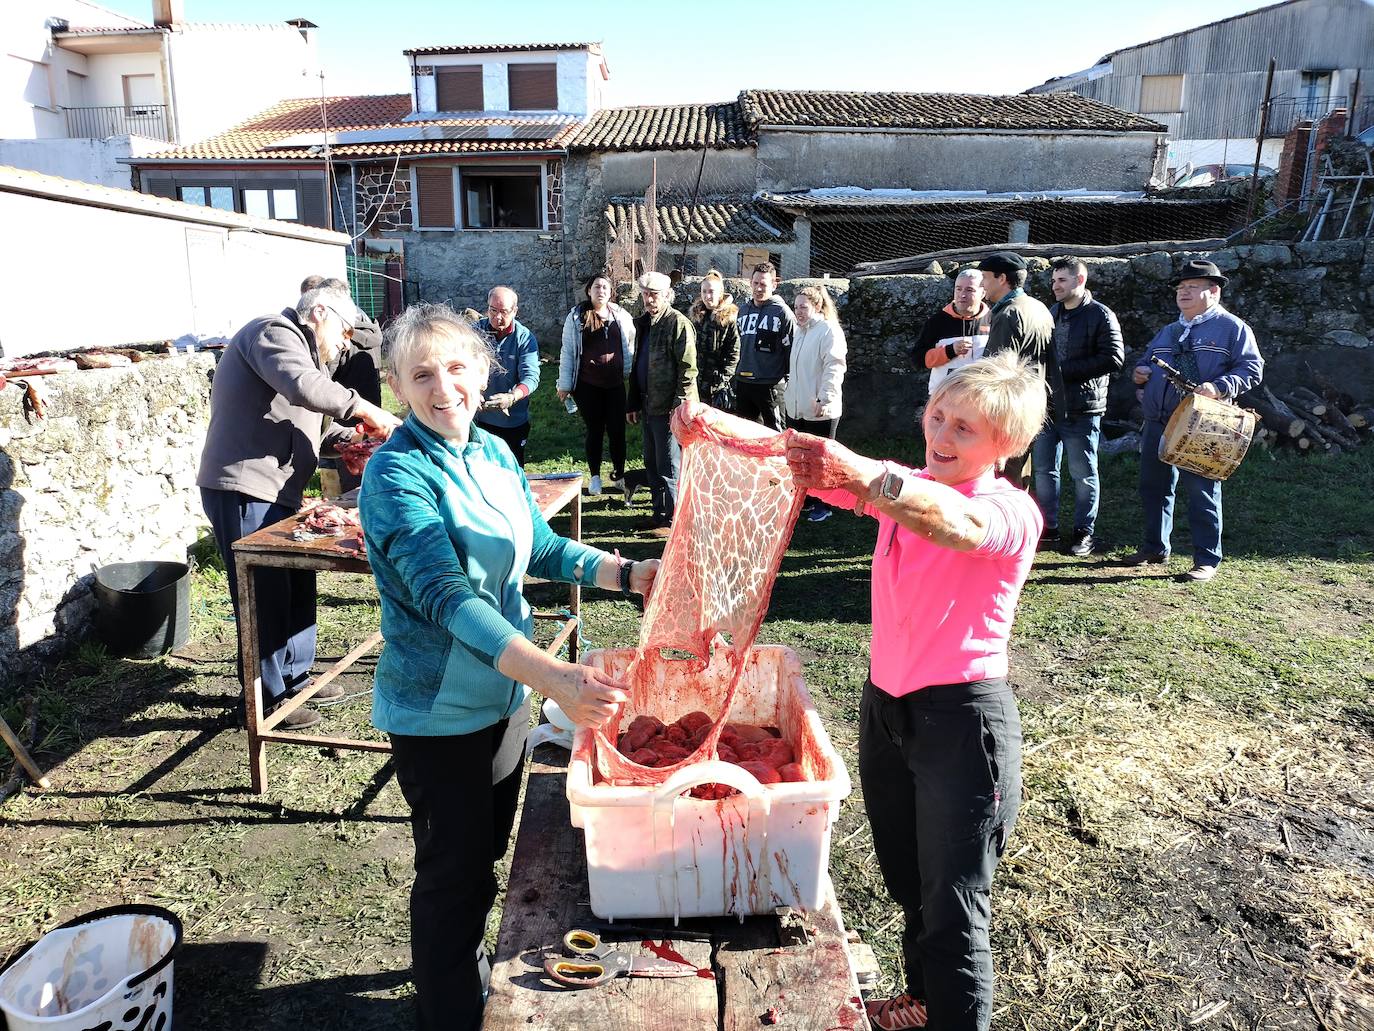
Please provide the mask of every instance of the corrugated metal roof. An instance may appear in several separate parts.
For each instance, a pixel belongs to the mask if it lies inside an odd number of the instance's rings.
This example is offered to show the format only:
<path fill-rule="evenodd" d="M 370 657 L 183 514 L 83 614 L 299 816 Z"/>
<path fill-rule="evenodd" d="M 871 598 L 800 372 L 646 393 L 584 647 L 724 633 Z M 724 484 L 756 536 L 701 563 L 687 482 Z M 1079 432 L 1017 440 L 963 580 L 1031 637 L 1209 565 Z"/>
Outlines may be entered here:
<path fill-rule="evenodd" d="M 707 197 L 699 199 L 695 207 L 685 198 L 667 198 L 660 200 L 656 207 L 660 241 L 664 244 L 790 242 L 795 239 L 791 217 L 767 204 L 745 197 Z M 645 204 L 642 197 L 620 197 L 611 199 L 606 208 L 606 216 L 612 230 L 617 231 L 628 222 L 642 240 L 647 227 Z"/>
<path fill-rule="evenodd" d="M 648 150 L 712 148 L 716 149 L 741 148 L 755 145 L 755 136 L 744 120 L 738 102 L 691 104 L 609 108 L 595 113 L 579 131 L 570 138 L 568 147 L 574 150 Z"/>
<path fill-rule="evenodd" d="M 1140 43 L 1118 49 L 1105 55 L 1098 63 L 1110 61 L 1115 55 L 1189 34 L 1196 31 L 1225 24 L 1300 2 L 1302 0 L 1281 0 L 1281 2 L 1258 8 L 1235 15 L 1199 25 Z"/>

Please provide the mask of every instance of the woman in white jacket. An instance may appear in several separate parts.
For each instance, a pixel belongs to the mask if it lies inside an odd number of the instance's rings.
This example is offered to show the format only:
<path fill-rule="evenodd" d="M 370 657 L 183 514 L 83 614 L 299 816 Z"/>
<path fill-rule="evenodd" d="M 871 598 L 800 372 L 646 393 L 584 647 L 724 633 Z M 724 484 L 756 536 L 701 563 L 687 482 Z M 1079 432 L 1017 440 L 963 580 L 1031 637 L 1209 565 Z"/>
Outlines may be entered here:
<path fill-rule="evenodd" d="M 842 388 L 846 367 L 847 346 L 844 334 L 837 320 L 835 306 L 828 292 L 821 287 L 809 286 L 798 290 L 793 302 L 797 328 L 791 350 L 789 373 L 783 397 L 787 427 L 834 439 L 842 407 Z M 818 522 L 830 517 L 831 509 L 824 502 L 808 497 L 802 513 L 811 521 Z"/>
<path fill-rule="evenodd" d="M 622 489 L 626 451 L 626 378 L 632 368 L 635 338 L 633 319 L 622 307 L 610 301 L 612 286 L 608 276 L 598 273 L 584 286 L 587 300 L 572 308 L 564 322 L 557 388 L 559 399 L 565 402 L 571 395 L 586 426 L 585 454 L 591 476 L 588 492 L 592 497 L 602 493 L 601 469 L 604 437 L 609 440 L 613 485 Z"/>

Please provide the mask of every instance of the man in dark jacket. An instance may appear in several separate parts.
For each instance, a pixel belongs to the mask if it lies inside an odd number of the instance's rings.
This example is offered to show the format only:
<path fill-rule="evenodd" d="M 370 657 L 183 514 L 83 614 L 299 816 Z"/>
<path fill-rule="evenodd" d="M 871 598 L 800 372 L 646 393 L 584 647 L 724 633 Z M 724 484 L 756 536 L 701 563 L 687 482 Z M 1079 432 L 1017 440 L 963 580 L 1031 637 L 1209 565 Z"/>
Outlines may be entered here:
<path fill-rule="evenodd" d="M 1054 322 L 1053 348 L 1055 360 L 1047 366 L 1049 409 L 1046 424 L 1032 445 L 1034 494 L 1044 517 L 1043 542 L 1059 538 L 1061 452 L 1075 484 L 1073 533 L 1066 542 L 1070 555 L 1089 556 L 1094 548 L 1093 533 L 1099 505 L 1099 488 L 1097 456 L 1101 418 L 1105 411 L 1109 377 L 1124 365 L 1124 343 L 1115 312 L 1094 299 L 1086 287 L 1087 267 L 1080 259 L 1067 257 L 1052 262 L 1051 288 L 1057 302 L 1049 309 Z"/>
<path fill-rule="evenodd" d="M 735 411 L 740 417 L 759 422 L 776 431 L 784 430 L 783 397 L 789 370 L 791 349 L 796 333 L 795 317 L 789 307 L 774 293 L 778 280 L 776 268 L 770 261 L 756 264 L 751 275 L 751 298 L 739 308 L 737 319 L 740 341 L 740 354 L 734 377 Z"/>
<path fill-rule="evenodd" d="M 214 373 L 209 427 L 197 477 L 204 508 L 226 568 L 231 599 L 237 618 L 239 602 L 232 545 L 235 541 L 296 512 L 319 459 L 323 416 L 337 420 L 322 442 L 327 448 L 353 435 L 353 422 L 360 421 L 372 436 L 386 437 L 401 423 L 394 416 L 360 397 L 357 391 L 333 382 L 327 372 L 352 333 L 356 309 L 346 291 L 319 287 L 302 296 L 294 309 L 252 320 L 231 339 Z M 256 570 L 260 671 L 264 704 L 273 707 L 306 682 L 315 657 L 315 573 L 281 568 Z M 280 724 L 288 729 L 302 729 L 320 721 L 319 713 L 303 705 Z M 343 693 L 326 689 L 314 696 L 322 700 Z"/>
<path fill-rule="evenodd" d="M 1052 342 L 1054 322 L 1047 308 L 1024 291 L 1027 274 L 1026 260 L 1014 252 L 1004 251 L 991 254 L 979 263 L 978 269 L 983 272 L 984 299 L 991 304 L 991 320 L 984 355 L 990 356 L 1011 348 L 1033 364 L 1043 378 L 1046 366 L 1054 361 Z M 1002 475 L 1009 481 L 1025 487 L 1024 469 L 1030 450 L 1023 454 L 1006 460 Z"/>
<path fill-rule="evenodd" d="M 669 277 L 652 271 L 639 278 L 644 313 L 635 320 L 636 349 L 626 404 L 626 420 L 642 427 L 644 464 L 652 499 L 653 515 L 648 530 L 660 536 L 667 536 L 675 512 L 681 449 L 670 427 L 671 412 L 685 400 L 698 400 L 695 332 L 689 319 L 672 307 L 673 293 Z"/>

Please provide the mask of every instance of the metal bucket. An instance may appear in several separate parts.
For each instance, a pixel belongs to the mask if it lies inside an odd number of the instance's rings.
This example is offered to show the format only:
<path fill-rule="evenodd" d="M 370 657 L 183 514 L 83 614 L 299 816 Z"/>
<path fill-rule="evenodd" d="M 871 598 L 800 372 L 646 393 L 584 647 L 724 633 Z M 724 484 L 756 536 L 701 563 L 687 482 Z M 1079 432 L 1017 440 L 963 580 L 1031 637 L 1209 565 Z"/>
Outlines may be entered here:
<path fill-rule="evenodd" d="M 186 563 L 162 561 L 112 563 L 96 570 L 93 591 L 97 602 L 96 631 L 101 640 L 115 653 L 140 658 L 152 658 L 187 644 L 190 631 L 190 569 Z"/>
<path fill-rule="evenodd" d="M 97 910 L 77 918 L 43 936 L 0 976 L 0 1008 L 11 1031 L 69 1031 L 98 1028 L 114 1031 L 170 1031 L 172 1024 L 173 958 L 182 938 L 182 924 L 175 914 L 156 906 L 126 905 Z"/>

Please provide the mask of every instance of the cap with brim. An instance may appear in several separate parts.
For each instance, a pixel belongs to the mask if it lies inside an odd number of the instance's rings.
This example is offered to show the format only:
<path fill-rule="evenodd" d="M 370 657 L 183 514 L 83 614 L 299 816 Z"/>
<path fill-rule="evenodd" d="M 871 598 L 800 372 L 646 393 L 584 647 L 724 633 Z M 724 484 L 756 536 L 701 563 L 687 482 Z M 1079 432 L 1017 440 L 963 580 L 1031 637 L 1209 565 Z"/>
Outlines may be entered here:
<path fill-rule="evenodd" d="M 670 279 L 667 275 L 657 272 L 650 272 L 641 276 L 639 282 L 640 288 L 657 291 L 664 291 L 670 289 L 672 284 Z"/>
<path fill-rule="evenodd" d="M 1004 275 L 1027 269 L 1027 264 L 1024 258 L 1015 252 L 1003 251 L 992 253 L 980 261 L 977 267 L 980 271 L 986 271 Z"/>
<path fill-rule="evenodd" d="M 1191 279 L 1206 279 L 1214 282 L 1221 286 L 1225 286 L 1229 279 L 1222 274 L 1216 265 L 1212 262 L 1201 259 L 1193 259 L 1183 265 L 1173 281 L 1173 285 L 1177 286 L 1181 282 Z"/>

